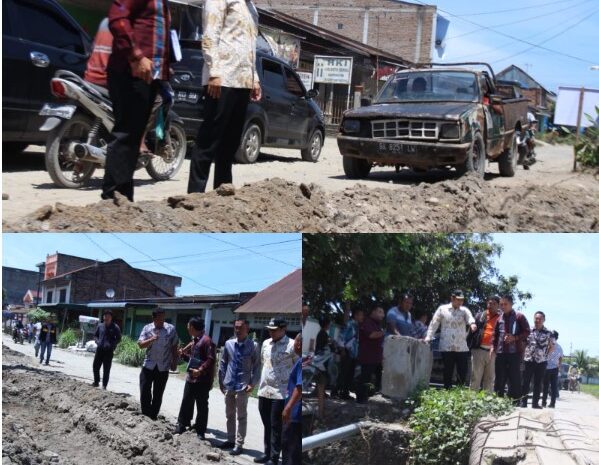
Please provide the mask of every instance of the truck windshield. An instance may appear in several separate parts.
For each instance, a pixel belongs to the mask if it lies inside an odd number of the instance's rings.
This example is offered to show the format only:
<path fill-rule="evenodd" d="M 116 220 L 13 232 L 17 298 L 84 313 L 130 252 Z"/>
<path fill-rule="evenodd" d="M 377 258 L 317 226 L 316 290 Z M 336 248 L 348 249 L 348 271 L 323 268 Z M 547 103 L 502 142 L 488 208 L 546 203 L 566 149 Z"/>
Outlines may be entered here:
<path fill-rule="evenodd" d="M 437 101 L 461 101 L 470 102 L 479 100 L 479 92 L 475 73 L 454 71 L 423 71 L 417 72 L 399 73 L 390 78 L 380 92 L 377 98 L 377 103 Z"/>

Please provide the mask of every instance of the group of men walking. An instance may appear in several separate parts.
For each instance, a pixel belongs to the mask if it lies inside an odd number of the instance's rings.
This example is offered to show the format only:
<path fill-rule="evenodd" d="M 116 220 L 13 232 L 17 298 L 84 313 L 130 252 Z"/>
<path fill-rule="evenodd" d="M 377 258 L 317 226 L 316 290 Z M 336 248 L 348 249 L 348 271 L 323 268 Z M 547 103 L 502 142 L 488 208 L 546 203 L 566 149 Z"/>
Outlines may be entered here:
<path fill-rule="evenodd" d="M 264 453 L 253 462 L 277 465 L 282 455 L 282 464 L 301 464 L 301 333 L 294 341 L 286 335 L 287 323 L 283 318 L 273 318 L 266 327 L 270 336 L 261 346 L 249 336 L 249 322 L 240 318 L 234 322 L 234 337 L 225 343 L 218 365 L 215 345 L 205 330 L 203 320 L 194 317 L 188 322 L 187 329 L 191 340 L 184 348 L 179 348 L 179 339 L 174 326 L 166 321 L 163 309 L 154 309 L 151 322 L 142 328 L 138 341 L 139 347 L 146 350 L 140 377 L 140 397 L 142 414 L 157 420 L 170 371 L 176 370 L 178 361 L 182 359 L 188 361 L 184 392 L 174 433 L 179 434 L 194 428 L 199 439 L 204 441 L 209 419 L 209 394 L 214 384 L 215 374 L 225 400 L 227 424 L 227 440 L 217 446 L 233 455 L 242 455 L 247 429 L 247 405 L 254 388 L 258 387 L 259 410 L 264 429 Z M 95 335 L 97 349 L 93 364 L 94 386 L 99 386 L 100 378 L 99 369 L 103 365 L 102 387 L 107 388 L 114 351 L 121 338 L 120 328 L 112 321 L 111 311 L 105 311 L 103 323 L 99 325 Z M 195 406 L 196 413 L 195 425 L 191 425 Z"/>

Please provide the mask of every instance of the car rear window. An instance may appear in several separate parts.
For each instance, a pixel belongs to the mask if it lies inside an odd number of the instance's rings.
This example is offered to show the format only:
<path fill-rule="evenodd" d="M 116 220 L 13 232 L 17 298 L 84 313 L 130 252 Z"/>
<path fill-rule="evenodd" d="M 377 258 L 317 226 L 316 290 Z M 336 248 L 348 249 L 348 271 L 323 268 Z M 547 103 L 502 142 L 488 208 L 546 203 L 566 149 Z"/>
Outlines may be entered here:
<path fill-rule="evenodd" d="M 76 30 L 69 22 L 59 15 L 57 11 L 50 10 L 38 4 L 35 4 L 25 1 L 18 0 L 14 2 L 16 16 L 20 23 L 21 28 L 20 37 L 27 40 L 43 45 L 59 48 L 81 54 L 85 54 L 85 49 L 80 31 Z"/>

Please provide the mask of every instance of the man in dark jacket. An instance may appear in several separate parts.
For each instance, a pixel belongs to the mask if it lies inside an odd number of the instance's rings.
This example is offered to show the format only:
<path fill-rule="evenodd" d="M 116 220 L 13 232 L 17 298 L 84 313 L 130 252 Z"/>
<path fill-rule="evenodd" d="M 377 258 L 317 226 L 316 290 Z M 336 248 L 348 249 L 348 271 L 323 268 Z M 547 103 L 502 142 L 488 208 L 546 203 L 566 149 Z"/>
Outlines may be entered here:
<path fill-rule="evenodd" d="M 121 339 L 121 331 L 118 325 L 113 322 L 112 311 L 106 310 L 103 316 L 104 324 L 99 324 L 94 337 L 97 347 L 93 363 L 94 382 L 91 384 L 98 388 L 100 379 L 100 367 L 103 366 L 103 374 L 102 381 L 103 389 L 106 389 L 109 379 L 114 352 Z"/>
<path fill-rule="evenodd" d="M 193 416 L 194 402 L 197 408 L 195 429 L 198 437 L 203 440 L 207 429 L 209 392 L 213 384 L 215 368 L 215 347 L 211 339 L 204 331 L 204 321 L 194 317 L 188 323 L 188 331 L 193 340 L 185 348 L 180 350 L 180 356 L 189 357 L 189 363 L 183 397 L 174 434 L 181 434 L 190 426 Z"/>
<path fill-rule="evenodd" d="M 509 295 L 504 295 L 500 301 L 500 307 L 503 312 L 495 325 L 492 352 L 496 354 L 495 369 L 495 381 L 494 390 L 500 397 L 504 397 L 506 381 L 509 385 L 508 396 L 515 401 L 519 399 L 522 384 L 520 366 L 527 338 L 530 333 L 530 325 L 523 314 L 513 309 L 513 298 Z"/>
<path fill-rule="evenodd" d="M 49 362 L 52 350 L 52 346 L 57 343 L 57 329 L 51 319 L 43 323 L 40 332 L 40 336 L 39 338 L 41 346 L 40 349 L 40 363 L 43 363 L 44 355 L 46 352 L 46 360 L 45 365 L 49 365 Z"/>

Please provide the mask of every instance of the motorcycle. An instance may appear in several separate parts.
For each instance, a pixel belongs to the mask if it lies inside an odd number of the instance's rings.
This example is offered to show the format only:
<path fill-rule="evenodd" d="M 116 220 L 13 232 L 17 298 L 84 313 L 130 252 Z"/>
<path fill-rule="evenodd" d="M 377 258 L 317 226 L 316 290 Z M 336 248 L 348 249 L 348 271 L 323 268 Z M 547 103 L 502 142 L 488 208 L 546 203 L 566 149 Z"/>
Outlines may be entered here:
<path fill-rule="evenodd" d="M 58 70 L 51 82 L 52 94 L 65 102 L 45 104 L 38 114 L 48 117 L 39 130 L 48 132 L 45 157 L 46 168 L 53 182 L 58 186 L 68 188 L 80 188 L 87 184 L 97 167 L 104 167 L 106 163 L 106 151 L 114 123 L 112 104 L 107 89 L 88 82 L 70 71 Z M 187 140 L 182 120 L 169 108 L 173 97 L 166 89 L 162 94 L 162 102 L 159 107 L 155 106 L 150 122 L 158 121 L 146 133 L 146 146 L 152 150 L 140 154 L 136 169 L 144 168 L 154 180 L 161 181 L 173 178 L 182 166 L 187 151 Z"/>
<path fill-rule="evenodd" d="M 13 341 L 16 343 L 24 344 L 24 333 L 23 335 L 24 330 L 19 328 L 15 328 L 13 332 Z"/>
<path fill-rule="evenodd" d="M 311 395 L 316 391 L 316 382 L 320 375 L 326 375 L 328 385 L 335 385 L 338 375 L 338 365 L 335 359 L 336 353 L 328 347 L 317 354 L 309 355 L 302 364 L 302 394 Z"/>
<path fill-rule="evenodd" d="M 525 170 L 528 170 L 530 166 L 536 163 L 536 154 L 535 149 L 536 145 L 535 138 L 535 129 L 531 127 L 522 134 L 518 134 L 517 137 L 518 151 L 519 155 L 518 164 L 521 164 Z"/>

